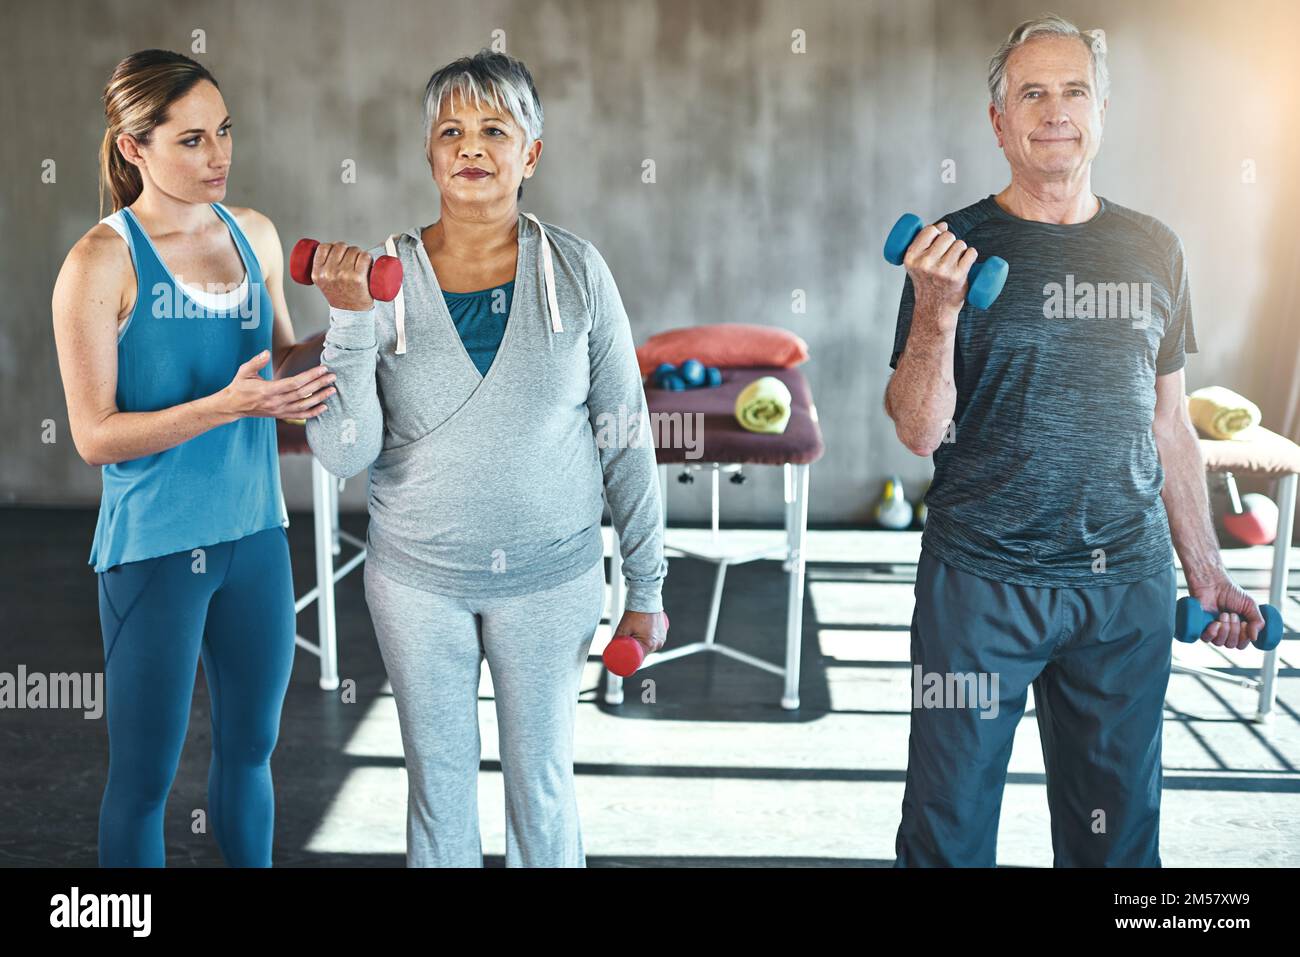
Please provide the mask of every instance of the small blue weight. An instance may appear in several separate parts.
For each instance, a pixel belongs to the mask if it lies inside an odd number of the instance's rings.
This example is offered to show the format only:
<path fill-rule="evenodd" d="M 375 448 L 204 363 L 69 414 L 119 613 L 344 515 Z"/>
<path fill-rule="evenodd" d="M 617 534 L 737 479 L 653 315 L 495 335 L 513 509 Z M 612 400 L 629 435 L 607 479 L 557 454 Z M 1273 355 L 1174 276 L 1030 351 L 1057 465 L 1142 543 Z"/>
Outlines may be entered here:
<path fill-rule="evenodd" d="M 1009 265 L 1004 259 L 994 256 L 981 263 L 977 262 L 971 266 L 967 276 L 968 286 L 967 301 L 972 306 L 981 310 L 988 309 L 998 297 L 1004 287 L 1009 271 Z M 888 234 L 883 251 L 885 260 L 893 265 L 902 265 L 907 250 L 925 223 L 915 214 L 904 214 L 897 221 Z"/>
<path fill-rule="evenodd" d="M 1189 643 L 1198 641 L 1205 628 L 1218 617 L 1204 610 L 1197 599 L 1191 596 L 1185 596 L 1176 603 L 1175 637 L 1179 642 Z M 1266 626 L 1252 644 L 1261 651 L 1269 651 L 1277 647 L 1282 639 L 1285 628 L 1278 610 L 1270 605 L 1260 605 L 1259 608 Z"/>
<path fill-rule="evenodd" d="M 704 384 L 706 372 L 704 365 L 696 359 L 691 358 L 683 362 L 680 371 L 681 376 L 688 388 L 695 388 Z"/>
<path fill-rule="evenodd" d="M 919 231 L 923 228 L 924 224 L 922 220 L 914 214 L 903 214 L 897 221 L 887 237 L 884 247 L 884 258 L 891 264 L 897 266 L 902 265 L 906 251 Z"/>
<path fill-rule="evenodd" d="M 983 310 L 988 309 L 998 297 L 1004 287 L 1009 271 L 1009 266 L 1004 259 L 994 256 L 985 261 L 973 263 L 967 277 L 969 287 L 966 299 L 973 307 Z"/>

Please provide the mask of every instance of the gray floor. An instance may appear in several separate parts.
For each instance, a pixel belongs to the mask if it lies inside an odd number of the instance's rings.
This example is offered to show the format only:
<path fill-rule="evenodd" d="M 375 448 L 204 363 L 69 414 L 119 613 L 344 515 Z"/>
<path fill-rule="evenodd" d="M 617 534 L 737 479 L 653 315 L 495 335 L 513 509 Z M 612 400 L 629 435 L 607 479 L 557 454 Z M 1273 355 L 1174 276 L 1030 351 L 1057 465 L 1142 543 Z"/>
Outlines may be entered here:
<path fill-rule="evenodd" d="M 792 714 L 779 708 L 780 679 L 719 655 L 696 655 L 650 668 L 629 685 L 626 703 L 614 709 L 603 704 L 599 654 L 609 634 L 606 622 L 593 649 L 578 710 L 576 765 L 586 848 L 591 866 L 677 866 L 890 865 L 903 788 L 909 714 L 908 625 L 919 534 L 814 529 L 810 534 L 800 709 Z M 365 608 L 359 573 L 339 585 L 340 673 L 355 686 L 355 703 L 318 690 L 315 659 L 299 653 L 273 764 L 277 795 L 276 866 L 402 866 L 406 783 L 395 712 Z M 1229 684 L 1175 674 L 1167 697 L 1162 855 L 1167 866 L 1300 865 L 1300 643 L 1286 643 L 1277 706 L 1269 725 L 1251 724 L 1256 694 Z M 94 865 L 98 807 L 108 760 L 104 724 L 64 711 L 0 712 L 0 866 Z M 0 671 L 90 671 L 102 668 L 95 579 L 85 564 L 95 511 L 0 509 Z M 1032 712 L 1019 728 L 1003 805 L 998 862 L 1007 865 L 1051 865 L 1042 761 Z M 777 663 L 784 647 L 785 581 L 779 562 L 759 561 L 730 570 L 717 639 Z M 169 866 L 220 866 L 209 837 L 190 833 L 190 814 L 204 805 L 209 737 L 206 687 L 199 673 L 187 742 L 166 813 Z M 694 559 L 672 558 L 664 597 L 674 622 L 669 647 L 698 638 L 706 620 L 714 568 Z M 488 865 L 499 866 L 504 847 L 502 794 L 490 676 L 485 667 L 481 687 L 482 765 L 479 802 Z M 1262 655 L 1178 647 L 1179 659 L 1248 676 Z M 298 593 L 310 587 L 312 567 L 309 515 L 294 515 L 290 532 Z M 1263 598 L 1271 549 L 1228 552 L 1242 584 Z M 670 530 L 669 542 L 698 544 L 708 531 Z M 777 533 L 730 531 L 732 543 L 767 540 Z M 315 615 L 309 611 L 298 619 L 304 637 L 315 639 Z M 363 537 L 365 516 L 345 515 L 345 528 Z M 1300 620 L 1300 607 L 1293 600 L 1286 612 L 1293 629 Z M 642 678 L 653 679 L 653 702 L 642 700 Z"/>

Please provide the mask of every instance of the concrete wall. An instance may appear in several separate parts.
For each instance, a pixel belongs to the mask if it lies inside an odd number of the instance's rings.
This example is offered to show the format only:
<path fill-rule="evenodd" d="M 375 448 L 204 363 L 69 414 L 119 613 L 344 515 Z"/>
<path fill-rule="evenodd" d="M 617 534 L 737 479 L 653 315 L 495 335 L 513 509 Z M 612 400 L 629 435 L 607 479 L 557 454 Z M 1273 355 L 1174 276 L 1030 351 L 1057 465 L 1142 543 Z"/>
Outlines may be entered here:
<path fill-rule="evenodd" d="M 884 231 L 904 207 L 933 217 L 1003 188 L 1009 177 L 985 117 L 987 58 L 1014 23 L 1043 11 L 1039 0 L 864 2 L 484 2 L 472 5 L 399 0 L 203 3 L 45 1 L 6 4 L 0 47 L 3 135 L 0 139 L 0 287 L 0 502 L 57 504 L 98 502 L 100 475 L 78 458 L 70 440 L 50 321 L 50 289 L 67 250 L 96 219 L 96 154 L 104 128 L 99 95 L 115 62 L 131 51 L 156 45 L 188 53 L 194 29 L 206 31 L 205 63 L 215 72 L 235 121 L 236 152 L 227 200 L 271 215 L 287 245 L 306 232 L 369 244 L 391 231 L 437 219 L 437 199 L 422 157 L 419 95 L 432 69 L 490 43 L 495 29 L 534 73 L 548 115 L 542 168 L 527 188 L 524 207 L 595 241 L 617 277 L 638 340 L 682 324 L 736 320 L 785 326 L 805 337 L 828 453 L 812 473 L 813 522 L 861 521 L 887 472 L 896 471 L 918 492 L 931 467 L 902 448 L 880 407 L 902 276 L 879 256 Z M 1070 2 L 1054 8 L 1083 27 L 1105 27 L 1111 50 L 1112 102 L 1093 187 L 1104 196 L 1161 217 L 1181 234 L 1188 252 L 1201 353 L 1188 367 L 1189 388 L 1214 381 L 1249 391 L 1276 429 L 1294 403 L 1297 171 L 1300 167 L 1294 45 L 1300 10 L 1291 2 Z M 723 520 L 780 520 L 779 475 L 724 488 Z M 299 337 L 324 328 L 327 309 L 316 291 L 290 286 L 289 303 Z M 707 483 L 673 485 L 671 513 L 683 519 L 707 516 Z M 284 459 L 283 475 L 290 508 L 310 507 L 307 461 Z M 345 506 L 364 508 L 364 481 L 354 479 L 344 493 Z M 340 183 L 340 163 L 356 160 L 357 183 Z M 640 181 L 645 158 L 656 160 L 657 183 Z M 955 160 L 957 183 L 940 182 L 940 165 Z M 793 30 L 806 31 L 807 53 L 791 52 Z M 806 291 L 807 312 L 792 314 L 793 290 Z M 56 161 L 56 183 L 40 181 L 45 159 Z M 44 421 L 56 422 L 58 442 L 42 443 Z M 1254 160 L 1256 182 L 1242 182 L 1245 160 Z"/>

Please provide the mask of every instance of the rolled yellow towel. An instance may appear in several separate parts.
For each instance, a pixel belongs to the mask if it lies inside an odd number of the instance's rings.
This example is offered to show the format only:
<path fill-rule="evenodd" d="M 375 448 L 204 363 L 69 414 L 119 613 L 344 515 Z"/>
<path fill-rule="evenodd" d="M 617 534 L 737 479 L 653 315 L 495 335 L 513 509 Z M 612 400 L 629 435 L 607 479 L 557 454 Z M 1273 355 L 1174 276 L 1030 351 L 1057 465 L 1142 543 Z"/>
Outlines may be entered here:
<path fill-rule="evenodd" d="M 1261 420 L 1261 412 L 1254 403 L 1232 390 L 1218 386 L 1199 388 L 1188 396 L 1188 411 L 1193 423 L 1201 434 L 1207 438 L 1223 440 L 1230 439 L 1247 430 L 1259 425 Z"/>
<path fill-rule="evenodd" d="M 755 380 L 743 389 L 737 397 L 735 405 L 735 416 L 740 425 L 751 432 L 777 434 L 784 432 L 790 418 L 792 398 L 786 384 L 776 377 L 766 376 Z"/>

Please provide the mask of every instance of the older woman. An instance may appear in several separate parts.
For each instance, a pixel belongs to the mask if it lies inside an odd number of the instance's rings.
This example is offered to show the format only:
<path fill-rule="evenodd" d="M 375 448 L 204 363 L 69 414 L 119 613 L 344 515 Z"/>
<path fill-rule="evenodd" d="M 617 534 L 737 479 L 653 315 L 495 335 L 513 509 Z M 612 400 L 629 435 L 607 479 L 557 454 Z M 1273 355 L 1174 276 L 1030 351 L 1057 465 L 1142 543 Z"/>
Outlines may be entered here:
<path fill-rule="evenodd" d="M 506 866 L 583 866 L 585 862 L 573 784 L 572 741 L 578 682 L 603 609 L 604 585 L 600 523 L 606 496 L 620 538 L 629 608 L 616 629 L 655 650 L 664 643 L 660 590 L 665 573 L 653 446 L 645 439 L 616 446 L 597 441 L 607 416 L 649 428 L 629 324 L 610 270 L 590 242 L 518 210 L 522 180 L 535 174 L 542 149 L 542 107 L 527 67 L 508 56 L 484 52 L 451 63 L 431 76 L 424 95 L 426 155 L 442 203 L 438 222 L 395 235 L 369 253 L 337 243 L 319 248 L 312 275 L 332 307 L 322 360 L 337 377 L 337 394 L 324 413 L 307 421 L 307 439 L 324 468 L 341 477 L 370 468 L 366 596 L 397 704 L 409 777 L 407 866 L 482 866 L 476 790 L 480 751 L 477 706 L 481 662 L 487 657 L 495 692 L 506 790 Z M 400 258 L 405 275 L 402 294 L 392 302 L 372 302 L 365 280 L 372 258 L 385 251 Z"/>

